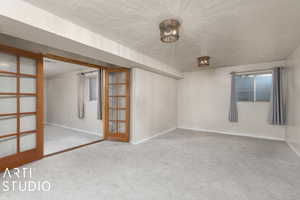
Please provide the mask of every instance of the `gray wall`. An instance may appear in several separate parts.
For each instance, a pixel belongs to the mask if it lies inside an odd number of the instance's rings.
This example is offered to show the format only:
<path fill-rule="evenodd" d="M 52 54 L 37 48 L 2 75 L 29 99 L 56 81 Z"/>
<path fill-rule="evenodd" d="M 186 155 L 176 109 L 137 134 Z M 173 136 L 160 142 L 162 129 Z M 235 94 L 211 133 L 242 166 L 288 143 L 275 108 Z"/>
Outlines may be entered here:
<path fill-rule="evenodd" d="M 287 141 L 294 150 L 300 155 L 300 77 L 300 45 L 293 53 L 289 58 L 287 63 L 288 69 L 288 78 L 289 82 L 288 86 L 289 90 L 288 91 L 288 117 L 287 122 L 288 122 L 286 134 L 286 139 Z"/>
<path fill-rule="evenodd" d="M 157 135 L 167 132 L 168 130 L 175 129 L 177 125 L 177 80 L 172 78 L 147 71 L 140 69 L 134 68 L 132 69 L 131 78 L 132 83 L 131 92 L 131 143 L 138 143 L 146 140 Z"/>
<path fill-rule="evenodd" d="M 284 139 L 285 135 L 285 127 L 269 125 L 267 121 L 269 110 L 269 102 L 238 102 L 239 122 L 237 123 L 232 123 L 228 121 L 228 117 L 230 92 L 230 72 L 235 71 L 253 70 L 258 69 L 263 69 L 276 66 L 285 65 L 285 62 L 276 62 L 274 63 L 264 63 L 253 65 L 226 67 L 217 69 L 203 70 L 195 72 L 189 72 L 184 74 L 184 79 L 179 80 L 178 97 L 178 127 L 185 128 L 227 133 L 260 137 L 264 137 L 278 139 Z"/>

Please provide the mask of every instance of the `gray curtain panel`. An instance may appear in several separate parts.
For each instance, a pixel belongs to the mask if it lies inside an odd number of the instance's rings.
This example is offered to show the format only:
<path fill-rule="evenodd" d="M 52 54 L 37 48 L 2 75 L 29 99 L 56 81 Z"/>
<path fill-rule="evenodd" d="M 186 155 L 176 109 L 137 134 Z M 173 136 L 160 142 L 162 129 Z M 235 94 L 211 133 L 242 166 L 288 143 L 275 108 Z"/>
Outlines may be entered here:
<path fill-rule="evenodd" d="M 276 125 L 285 125 L 286 121 L 286 108 L 284 96 L 285 91 L 284 90 L 285 79 L 284 78 L 284 68 L 282 67 L 277 67 L 273 69 L 272 78 L 272 87 L 271 104 L 270 119 L 270 123 Z"/>
<path fill-rule="evenodd" d="M 231 89 L 230 102 L 229 117 L 229 121 L 232 122 L 238 122 L 238 115 L 237 102 L 236 87 L 235 78 L 236 74 L 234 72 L 232 73 L 231 74 Z"/>
<path fill-rule="evenodd" d="M 84 74 L 79 74 L 78 77 L 78 94 L 77 98 L 78 110 L 78 117 L 79 119 L 83 119 L 85 116 L 85 78 Z"/>
<path fill-rule="evenodd" d="M 97 111 L 98 111 L 97 114 L 97 118 L 98 120 L 102 120 L 102 72 L 101 68 L 98 72 L 98 96 Z"/>

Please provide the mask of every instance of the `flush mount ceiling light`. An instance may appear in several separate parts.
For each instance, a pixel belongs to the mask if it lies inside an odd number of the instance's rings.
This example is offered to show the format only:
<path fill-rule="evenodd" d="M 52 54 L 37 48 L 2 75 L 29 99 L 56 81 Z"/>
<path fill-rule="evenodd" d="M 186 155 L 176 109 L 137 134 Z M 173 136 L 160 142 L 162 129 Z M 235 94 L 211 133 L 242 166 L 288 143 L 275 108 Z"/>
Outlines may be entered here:
<path fill-rule="evenodd" d="M 160 37 L 161 41 L 165 43 L 169 43 L 176 42 L 179 38 L 179 29 L 180 25 L 179 21 L 178 21 L 174 19 L 168 19 L 163 21 L 162 21 L 159 26 L 160 30 Z"/>
<path fill-rule="evenodd" d="M 205 66 L 209 66 L 210 63 L 209 62 L 210 57 L 208 56 L 200 56 L 202 57 L 198 57 L 198 66 L 200 67 Z"/>
<path fill-rule="evenodd" d="M 198 57 L 198 66 L 200 67 L 205 66 L 209 66 L 210 63 L 209 62 L 210 57 L 208 56 L 200 56 L 202 57 Z"/>

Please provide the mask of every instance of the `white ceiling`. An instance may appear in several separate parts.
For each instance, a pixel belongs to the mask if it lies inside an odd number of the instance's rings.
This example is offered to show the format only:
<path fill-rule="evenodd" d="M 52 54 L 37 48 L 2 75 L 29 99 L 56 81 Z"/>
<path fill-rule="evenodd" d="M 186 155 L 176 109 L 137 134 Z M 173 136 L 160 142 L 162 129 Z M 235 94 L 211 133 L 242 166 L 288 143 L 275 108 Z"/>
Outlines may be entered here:
<path fill-rule="evenodd" d="M 300 28 L 299 24 L 300 14 L 300 0 L 294 0 L 153 0 L 149 1 L 133 0 L 69 0 L 65 1 L 57 0 L 23 0 L 79 25 L 141 52 L 184 71 L 196 70 L 196 57 L 203 55 L 210 55 L 212 66 L 217 67 L 229 65 L 236 65 L 275 61 L 284 59 L 300 44 Z M 162 44 L 159 40 L 159 32 L 158 25 L 160 21 L 170 17 L 179 19 L 182 24 L 179 42 L 172 44 Z"/>
<path fill-rule="evenodd" d="M 79 71 L 86 71 L 94 68 L 91 68 L 75 64 L 68 63 L 46 58 L 45 60 L 44 58 L 44 74 L 46 78 L 50 78 L 54 76 L 70 72 Z"/>

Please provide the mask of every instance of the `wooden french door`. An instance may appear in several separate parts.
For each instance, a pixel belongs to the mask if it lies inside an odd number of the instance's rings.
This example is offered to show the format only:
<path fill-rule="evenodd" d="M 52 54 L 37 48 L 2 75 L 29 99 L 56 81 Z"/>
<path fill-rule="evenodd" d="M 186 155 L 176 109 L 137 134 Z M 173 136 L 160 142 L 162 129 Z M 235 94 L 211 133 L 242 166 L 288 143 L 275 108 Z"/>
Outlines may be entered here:
<path fill-rule="evenodd" d="M 16 167 L 29 162 L 42 158 L 43 154 L 43 111 L 42 107 L 43 103 L 43 71 L 43 64 L 42 55 L 0 45 L 0 171 L 10 168 Z"/>
<path fill-rule="evenodd" d="M 113 69 L 107 69 L 105 79 L 105 139 L 125 142 L 129 141 L 129 98 L 129 69 L 121 68 L 115 68 Z"/>

